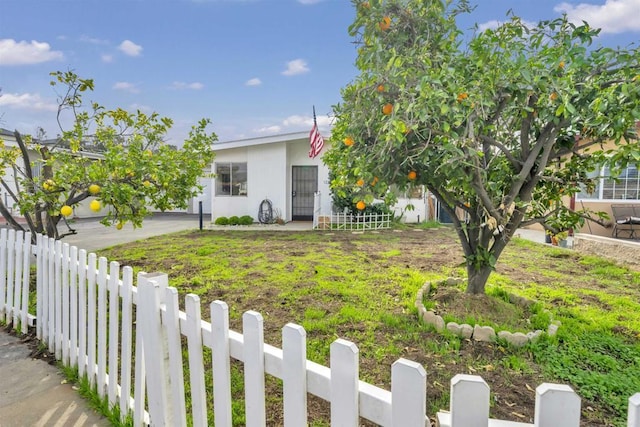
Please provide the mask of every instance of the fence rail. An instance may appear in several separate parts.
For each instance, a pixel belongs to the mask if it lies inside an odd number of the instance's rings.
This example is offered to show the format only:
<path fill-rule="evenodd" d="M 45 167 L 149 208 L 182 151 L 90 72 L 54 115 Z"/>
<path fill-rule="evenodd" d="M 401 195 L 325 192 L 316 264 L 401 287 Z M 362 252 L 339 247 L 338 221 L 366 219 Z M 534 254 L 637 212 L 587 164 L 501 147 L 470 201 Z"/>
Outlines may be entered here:
<path fill-rule="evenodd" d="M 168 285 L 168 275 L 160 273 L 138 273 L 136 288 L 132 269 L 60 242 L 38 236 L 36 245 L 31 247 L 31 235 L 2 230 L 0 242 L 0 318 L 25 333 L 29 321 L 28 309 L 31 263 L 35 254 L 36 278 L 36 334 L 65 365 L 76 367 L 81 376 L 86 375 L 101 397 L 106 396 L 112 405 L 119 405 L 121 416 L 132 415 L 135 425 L 187 426 L 185 388 L 189 389 L 191 408 L 190 418 L 194 426 L 206 426 L 211 421 L 220 426 L 232 426 L 231 358 L 244 365 L 244 394 L 247 426 L 263 426 L 266 422 L 265 375 L 282 379 L 284 425 L 289 426 L 307 425 L 307 392 L 331 403 L 331 425 L 358 425 L 360 416 L 382 426 L 424 427 L 426 420 L 426 372 L 420 364 L 401 358 L 391 366 L 391 392 L 359 380 L 358 347 L 352 343 L 339 338 L 330 345 L 330 369 L 306 359 L 306 332 L 301 326 L 289 323 L 282 328 L 282 350 L 264 343 L 263 317 L 252 310 L 243 314 L 242 333 L 229 329 L 229 309 L 225 302 L 215 301 L 208 306 L 211 322 L 202 319 L 200 297 L 190 294 L 185 296 L 185 311 L 179 311 L 178 291 Z M 445 427 L 580 426 L 580 398 L 566 385 L 543 384 L 537 388 L 534 424 L 489 420 L 489 387 L 480 376 L 458 375 L 452 379 L 450 411 L 436 414 L 438 425 Z M 628 427 L 640 427 L 640 392 L 629 398 Z M 205 366 L 213 366 L 213 379 L 206 381 Z M 182 337 L 186 339 L 186 361 L 183 360 Z M 211 349 L 211 356 L 205 358 L 205 349 Z M 212 389 L 213 403 L 206 396 Z M 183 367 L 183 362 L 189 366 L 187 374 Z M 213 411 L 213 421 L 206 418 Z"/>

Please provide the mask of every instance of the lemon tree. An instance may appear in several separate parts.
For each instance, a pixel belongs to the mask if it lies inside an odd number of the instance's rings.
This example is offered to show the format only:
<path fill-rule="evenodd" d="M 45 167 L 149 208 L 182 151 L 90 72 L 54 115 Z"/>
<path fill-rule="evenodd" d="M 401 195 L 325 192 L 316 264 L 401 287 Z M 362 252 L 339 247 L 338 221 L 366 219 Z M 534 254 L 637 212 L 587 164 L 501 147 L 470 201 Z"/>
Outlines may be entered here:
<path fill-rule="evenodd" d="M 10 168 L 16 170 L 17 192 L 9 191 L 10 203 L 17 205 L 19 211 L 14 213 L 25 217 L 28 229 L 34 234 L 44 234 L 55 238 L 64 237 L 58 230 L 58 225 L 63 216 L 71 216 L 74 207 L 89 197 L 93 198 L 89 206 L 91 210 L 105 213 L 101 223 L 121 228 L 127 222 L 138 228 L 151 210 L 167 210 L 187 207 L 188 200 L 199 193 L 198 179 L 213 159 L 212 143 L 217 140 L 216 134 L 207 131 L 210 121 L 204 118 L 194 126 L 180 149 L 166 143 L 164 139 L 172 124 L 172 120 L 154 113 L 130 112 L 120 109 L 109 110 L 96 103 L 84 108 L 82 95 L 94 87 L 93 80 L 81 78 L 72 72 L 53 72 L 51 85 L 61 89 L 58 122 L 63 122 L 68 113 L 73 122 L 72 128 L 64 131 L 55 145 L 45 145 L 27 135 L 14 134 L 19 147 L 3 147 L 0 151 L 0 172 Z M 12 227 L 25 230 L 1 199 L 0 212 Z M 34 174 L 34 162 L 39 162 L 40 174 Z M 38 153 L 38 159 L 29 158 L 29 151 Z M 0 177 L 0 182 L 8 190 L 4 177 Z"/>
<path fill-rule="evenodd" d="M 577 26 L 563 17 L 530 26 L 512 14 L 500 27 L 472 33 L 459 30 L 456 19 L 472 10 L 465 0 L 372 0 L 365 2 L 353 0 L 357 15 L 349 30 L 358 46 L 357 65 L 361 73 L 342 90 L 343 101 L 334 108 L 337 119 L 332 136 L 334 143 L 324 158 L 332 170 L 332 186 L 339 191 L 360 179 L 370 183 L 377 176 L 378 183 L 360 191 L 359 198 L 366 201 L 363 191 L 375 192 L 381 186 L 405 188 L 415 185 L 426 186 L 452 218 L 465 256 L 469 293 L 483 293 L 487 280 L 498 258 L 518 227 L 539 222 L 555 233 L 577 225 L 589 217 L 599 221 L 604 215 L 570 209 L 561 199 L 583 190 L 593 190 L 596 182 L 590 172 L 607 160 L 615 170 L 640 159 L 635 122 L 640 118 L 640 55 L 637 47 L 618 49 L 594 46 L 599 30 L 584 23 Z M 603 141 L 618 145 L 613 151 L 603 149 Z"/>

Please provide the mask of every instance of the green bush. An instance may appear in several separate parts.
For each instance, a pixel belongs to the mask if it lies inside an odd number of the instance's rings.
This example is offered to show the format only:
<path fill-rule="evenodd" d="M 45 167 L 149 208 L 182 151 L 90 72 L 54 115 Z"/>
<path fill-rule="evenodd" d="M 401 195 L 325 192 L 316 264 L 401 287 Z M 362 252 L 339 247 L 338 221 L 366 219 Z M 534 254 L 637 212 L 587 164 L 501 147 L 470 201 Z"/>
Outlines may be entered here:
<path fill-rule="evenodd" d="M 239 225 L 240 223 L 240 219 L 239 217 L 234 215 L 234 216 L 229 217 L 229 225 Z"/>
<path fill-rule="evenodd" d="M 239 223 L 242 225 L 249 225 L 253 224 L 254 221 L 252 217 L 248 215 L 245 215 L 239 218 Z"/>
<path fill-rule="evenodd" d="M 229 218 L 223 216 L 216 218 L 215 223 L 217 225 L 228 225 L 229 223 Z"/>

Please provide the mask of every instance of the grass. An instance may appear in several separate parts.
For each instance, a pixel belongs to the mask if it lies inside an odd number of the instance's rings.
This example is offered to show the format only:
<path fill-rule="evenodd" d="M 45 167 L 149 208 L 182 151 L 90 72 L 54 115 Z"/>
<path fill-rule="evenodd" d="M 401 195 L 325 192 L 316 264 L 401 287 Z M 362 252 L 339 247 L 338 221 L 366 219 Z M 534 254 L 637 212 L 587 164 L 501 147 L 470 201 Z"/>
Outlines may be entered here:
<path fill-rule="evenodd" d="M 447 334 L 441 335 L 417 321 L 414 296 L 425 281 L 436 281 L 451 276 L 462 277 L 461 256 L 453 231 L 443 227 L 416 230 L 369 232 L 363 234 L 308 232 L 301 233 L 240 231 L 180 233 L 114 248 L 99 253 L 139 271 L 162 271 L 169 274 L 170 282 L 182 295 L 193 293 L 201 296 L 203 307 L 215 299 L 229 303 L 232 329 L 240 331 L 243 311 L 258 310 L 264 317 L 266 342 L 280 347 L 280 330 L 288 321 L 300 324 L 307 330 L 308 359 L 328 366 L 329 344 L 338 337 L 356 342 L 360 351 L 361 378 L 389 389 L 391 364 L 401 356 L 421 363 L 428 369 L 428 414 L 448 406 L 448 380 L 457 373 L 482 374 L 494 391 L 492 417 L 512 419 L 510 402 L 521 404 L 517 412 L 533 415 L 533 395 L 521 391 L 545 381 L 570 384 L 583 398 L 583 418 L 594 424 L 624 426 L 628 397 L 640 390 L 640 272 L 599 258 L 516 239 L 506 249 L 489 281 L 488 293 L 502 302 L 509 292 L 538 302 L 532 307 L 531 328 L 545 326 L 550 319 L 545 310 L 562 323 L 558 335 L 518 349 L 501 344 L 481 345 Z M 235 424 L 241 425 L 244 418 L 242 404 L 234 406 Z M 505 324 L 523 314 L 517 310 L 501 313 Z M 234 395 L 242 399 L 241 375 L 236 375 Z M 313 425 L 328 425 L 323 414 L 314 414 Z M 466 322 L 480 321 L 467 313 Z"/>

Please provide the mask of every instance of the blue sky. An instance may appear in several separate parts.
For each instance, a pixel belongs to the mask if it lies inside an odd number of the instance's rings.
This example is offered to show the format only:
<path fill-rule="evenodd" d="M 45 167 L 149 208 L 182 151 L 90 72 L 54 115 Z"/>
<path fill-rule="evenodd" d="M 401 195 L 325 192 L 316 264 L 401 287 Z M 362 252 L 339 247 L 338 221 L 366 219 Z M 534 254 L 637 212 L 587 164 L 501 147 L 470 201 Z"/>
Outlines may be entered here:
<path fill-rule="evenodd" d="M 56 94 L 50 85 L 49 71 L 73 70 L 82 77 L 95 79 L 96 90 L 86 97 L 110 108 L 120 107 L 131 110 L 154 111 L 174 119 L 175 124 L 168 141 L 178 145 L 193 124 L 203 117 L 212 119 L 212 128 L 222 141 L 275 134 L 309 130 L 312 122 L 312 105 L 316 106 L 318 121 L 324 134 L 329 134 L 332 106 L 340 101 L 340 90 L 359 73 L 354 65 L 356 49 L 346 31 L 356 12 L 347 0 L 0 0 L 0 126 L 31 134 L 41 125 L 52 138 L 59 132 L 56 122 Z M 583 19 L 604 30 L 596 43 L 609 46 L 627 45 L 640 39 L 640 0 L 591 0 L 587 3 L 544 0 L 476 0 L 477 9 L 460 24 L 465 28 L 477 23 L 483 28 L 505 19 L 508 9 L 530 22 L 558 17 L 564 12 L 577 22 Z"/>

